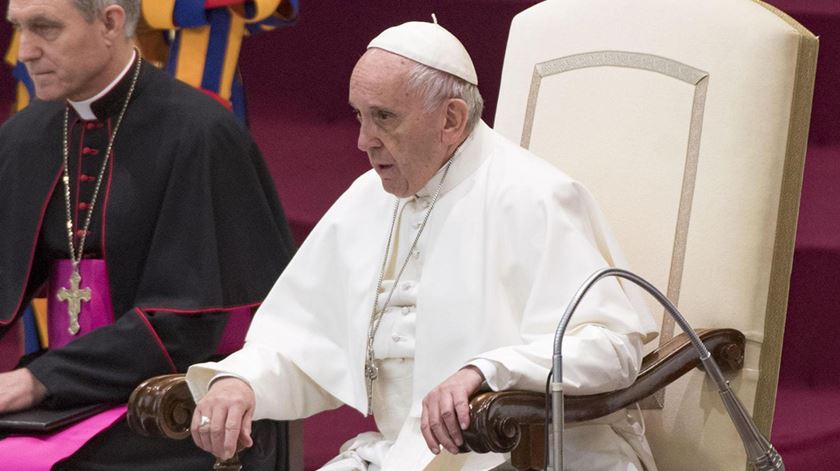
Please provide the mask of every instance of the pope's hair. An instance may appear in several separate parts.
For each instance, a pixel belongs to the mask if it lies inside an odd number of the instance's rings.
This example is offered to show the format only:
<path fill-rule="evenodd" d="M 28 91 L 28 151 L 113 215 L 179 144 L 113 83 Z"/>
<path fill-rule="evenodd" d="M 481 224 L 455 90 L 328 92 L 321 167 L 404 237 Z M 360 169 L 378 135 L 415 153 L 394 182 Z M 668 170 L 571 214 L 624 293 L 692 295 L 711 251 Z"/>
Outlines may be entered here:
<path fill-rule="evenodd" d="M 459 98 L 466 102 L 468 109 L 468 115 L 466 129 L 470 133 L 479 121 L 482 115 L 484 103 L 477 86 L 451 74 L 427 66 L 416 62 L 408 74 L 408 84 L 410 89 L 416 92 L 424 99 L 426 111 L 430 112 L 436 109 L 446 100 L 450 98 Z"/>
<path fill-rule="evenodd" d="M 74 5 L 77 9 L 88 22 L 92 22 L 98 13 L 110 5 L 118 5 L 125 11 L 125 21 L 124 30 L 126 38 L 130 38 L 134 35 L 139 18 L 140 10 L 140 0 L 73 0 Z"/>

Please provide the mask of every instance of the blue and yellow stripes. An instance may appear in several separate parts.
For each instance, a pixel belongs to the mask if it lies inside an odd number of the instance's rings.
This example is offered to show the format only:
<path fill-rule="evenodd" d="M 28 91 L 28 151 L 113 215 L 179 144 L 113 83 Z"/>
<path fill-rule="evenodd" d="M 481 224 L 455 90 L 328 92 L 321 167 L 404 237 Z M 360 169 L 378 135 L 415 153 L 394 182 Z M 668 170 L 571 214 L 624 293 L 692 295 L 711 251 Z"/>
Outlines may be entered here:
<path fill-rule="evenodd" d="M 244 120 L 244 104 L 233 103 L 245 96 L 240 92 L 241 82 L 238 78 L 238 62 L 243 38 L 255 32 L 270 30 L 294 24 L 298 11 L 298 0 L 143 0 L 143 12 L 147 22 L 152 28 L 175 30 L 166 69 L 175 77 L 194 87 L 201 89 L 220 100 L 234 110 L 240 118 Z"/>
<path fill-rule="evenodd" d="M 240 18 L 230 14 L 229 9 L 215 9 L 208 12 L 208 24 L 200 27 L 177 30 L 171 49 L 167 69 L 173 76 L 195 87 L 209 91 L 228 101 L 231 97 L 231 89 L 238 62 L 242 39 L 244 35 L 244 21 Z"/>
<path fill-rule="evenodd" d="M 4 61 L 12 67 L 12 74 L 18 81 L 16 89 L 16 99 L 14 109 L 16 111 L 20 111 L 28 105 L 31 98 L 34 94 L 34 85 L 23 63 L 18 61 L 19 37 L 18 33 L 14 31 Z"/>
<path fill-rule="evenodd" d="M 49 347 L 47 324 L 47 301 L 43 298 L 36 298 L 32 302 L 25 311 L 21 320 L 24 327 L 24 353 L 27 354 L 35 352 L 41 349 L 45 349 Z"/>

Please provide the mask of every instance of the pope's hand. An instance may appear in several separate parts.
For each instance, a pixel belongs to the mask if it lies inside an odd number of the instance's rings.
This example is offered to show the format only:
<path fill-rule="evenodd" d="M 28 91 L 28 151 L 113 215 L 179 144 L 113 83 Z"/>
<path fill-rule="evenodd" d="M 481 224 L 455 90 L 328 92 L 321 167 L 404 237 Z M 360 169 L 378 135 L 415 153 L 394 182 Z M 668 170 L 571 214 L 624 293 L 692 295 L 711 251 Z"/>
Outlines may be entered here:
<path fill-rule="evenodd" d="M 20 368 L 6 373 L 0 373 L 0 413 L 12 412 L 27 409 L 33 407 L 43 401 L 47 394 L 47 389 L 41 382 L 36 379 L 28 369 L 24 368 Z"/>
<path fill-rule="evenodd" d="M 213 382 L 207 394 L 198 402 L 193 416 L 190 430 L 193 438 L 198 447 L 211 453 L 219 459 L 230 459 L 237 450 L 237 444 L 241 448 L 249 448 L 253 443 L 251 436 L 251 426 L 255 403 L 255 396 L 249 385 L 240 379 L 230 377 L 226 377 Z"/>
<path fill-rule="evenodd" d="M 458 454 L 458 449 L 463 443 L 462 431 L 469 427 L 469 397 L 477 390 L 484 380 L 483 376 L 478 368 L 471 366 L 467 366 L 456 372 L 429 393 L 424 399 L 421 420 L 421 431 L 430 450 L 436 454 L 440 453 L 440 445 L 453 454 Z"/>

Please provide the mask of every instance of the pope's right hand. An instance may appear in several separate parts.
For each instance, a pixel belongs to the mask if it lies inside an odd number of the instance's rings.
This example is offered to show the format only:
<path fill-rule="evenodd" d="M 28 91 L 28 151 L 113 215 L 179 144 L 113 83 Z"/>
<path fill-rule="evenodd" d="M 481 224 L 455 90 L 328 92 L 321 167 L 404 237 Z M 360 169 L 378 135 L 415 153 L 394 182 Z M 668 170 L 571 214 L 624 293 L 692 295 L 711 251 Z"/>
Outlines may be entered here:
<path fill-rule="evenodd" d="M 238 378 L 226 377 L 213 382 L 208 392 L 198 403 L 195 410 L 190 428 L 193 439 L 198 447 L 211 453 L 218 458 L 225 460 L 231 458 L 237 450 L 237 446 L 241 448 L 247 448 L 253 445 L 251 437 L 251 427 L 253 414 L 255 406 L 255 394 L 248 384 Z"/>

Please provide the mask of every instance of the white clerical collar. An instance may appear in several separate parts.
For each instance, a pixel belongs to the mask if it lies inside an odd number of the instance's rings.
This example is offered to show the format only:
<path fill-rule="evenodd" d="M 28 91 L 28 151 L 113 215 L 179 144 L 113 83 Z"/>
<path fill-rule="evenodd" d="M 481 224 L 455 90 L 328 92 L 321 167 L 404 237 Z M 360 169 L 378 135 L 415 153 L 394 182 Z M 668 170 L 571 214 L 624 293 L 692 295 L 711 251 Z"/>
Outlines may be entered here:
<path fill-rule="evenodd" d="M 451 158 L 452 164 L 440 191 L 440 197 L 457 186 L 477 170 L 488 157 L 488 153 L 482 149 L 482 144 L 487 140 L 483 138 L 491 129 L 481 120 L 475 127 L 473 131 L 459 147 Z M 418 198 L 424 198 L 432 196 L 441 180 L 445 168 L 445 164 L 414 196 Z"/>
<path fill-rule="evenodd" d="M 92 110 L 91 105 L 97 100 L 101 98 L 114 88 L 129 71 L 135 60 L 137 53 L 135 49 L 132 53 L 131 58 L 117 77 L 106 87 L 96 95 L 88 99 L 76 102 L 68 99 L 68 103 L 73 107 L 81 119 L 88 121 L 98 119 Z"/>

